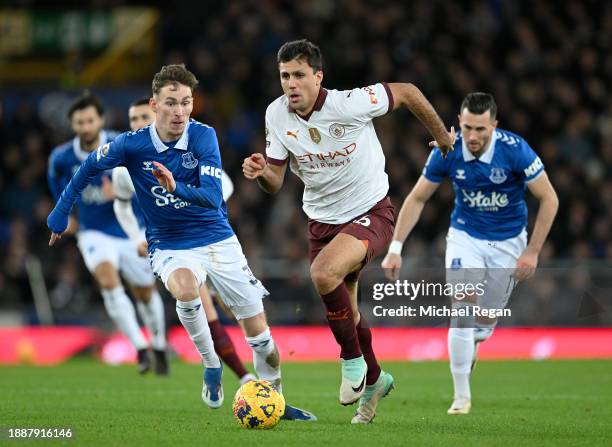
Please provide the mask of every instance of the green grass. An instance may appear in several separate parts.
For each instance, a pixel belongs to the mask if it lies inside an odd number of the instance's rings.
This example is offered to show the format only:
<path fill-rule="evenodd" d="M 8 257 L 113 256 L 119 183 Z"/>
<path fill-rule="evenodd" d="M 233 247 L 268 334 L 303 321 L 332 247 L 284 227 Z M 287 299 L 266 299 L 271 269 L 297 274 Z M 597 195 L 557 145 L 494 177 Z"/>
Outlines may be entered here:
<path fill-rule="evenodd" d="M 58 444 L 96 446 L 135 445 L 186 446 L 247 446 L 306 445 L 317 447 L 327 444 L 382 446 L 391 445 L 463 446 L 504 444 L 525 446 L 582 445 L 612 445 L 612 361 L 480 362 L 473 377 L 473 411 L 469 416 L 446 416 L 446 410 L 450 403 L 451 382 L 447 363 L 385 363 L 383 367 L 394 375 L 397 387 L 381 404 L 375 422 L 367 426 L 351 426 L 349 422 L 356 407 L 343 407 L 338 404 L 339 365 L 329 363 L 305 364 L 287 364 L 283 366 L 285 391 L 288 402 L 312 410 L 320 419 L 314 423 L 283 422 L 272 431 L 247 431 L 238 426 L 231 413 L 231 401 L 238 382 L 226 369 L 224 381 L 226 401 L 221 410 L 211 411 L 200 401 L 201 367 L 174 362 L 170 378 L 138 377 L 134 366 L 108 367 L 90 359 L 78 359 L 58 367 L 37 368 L 25 366 L 0 368 L 0 424 L 5 436 L 7 427 L 72 427 L 76 437 L 68 441 L 37 440 L 32 442 L 0 440 L 2 445 L 41 445 Z"/>

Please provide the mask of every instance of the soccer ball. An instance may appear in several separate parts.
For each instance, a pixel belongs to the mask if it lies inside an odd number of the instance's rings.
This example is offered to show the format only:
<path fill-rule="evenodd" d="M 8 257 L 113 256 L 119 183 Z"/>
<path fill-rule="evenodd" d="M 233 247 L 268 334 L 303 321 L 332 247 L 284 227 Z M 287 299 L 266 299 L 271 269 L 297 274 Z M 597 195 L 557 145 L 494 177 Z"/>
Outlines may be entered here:
<path fill-rule="evenodd" d="M 254 380 L 246 383 L 239 388 L 235 395 L 232 406 L 233 412 L 238 422 L 243 428 L 250 429 L 270 429 L 276 426 L 279 422 L 285 410 L 285 401 L 283 395 L 276 390 L 270 382 L 263 380 Z"/>

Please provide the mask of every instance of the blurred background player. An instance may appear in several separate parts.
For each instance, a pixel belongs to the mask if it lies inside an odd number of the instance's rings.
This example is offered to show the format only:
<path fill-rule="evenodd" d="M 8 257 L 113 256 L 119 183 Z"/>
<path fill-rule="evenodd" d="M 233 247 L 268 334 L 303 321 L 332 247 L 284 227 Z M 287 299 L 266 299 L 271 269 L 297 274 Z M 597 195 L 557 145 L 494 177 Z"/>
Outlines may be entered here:
<path fill-rule="evenodd" d="M 101 146 L 89 156 L 63 191 L 57 204 L 48 217 L 48 225 L 52 232 L 49 245 L 53 245 L 66 229 L 71 208 L 85 187 L 103 171 L 123 164 L 127 167 L 147 225 L 147 243 L 153 270 L 176 300 L 176 310 L 180 320 L 199 352 L 205 369 L 201 398 L 209 408 L 220 408 L 224 400 L 222 381 L 222 365 L 215 349 L 206 320 L 199 289 L 208 276 L 238 321 L 253 352 L 253 363 L 258 376 L 273 383 L 281 391 L 280 357 L 267 323 L 262 301 L 269 293 L 251 272 L 238 240 L 229 224 L 221 187 L 221 159 L 216 134 L 213 128 L 189 118 L 193 108 L 193 91 L 199 81 L 181 64 L 164 66 L 153 78 L 151 107 L 155 113 L 155 124 L 138 131 L 123 133 L 110 143 Z M 316 416 L 287 404 L 283 419 L 315 421 Z"/>
<path fill-rule="evenodd" d="M 460 131 L 453 151 L 446 159 L 436 147 L 431 152 L 422 175 L 402 205 L 389 251 L 382 264 L 391 280 L 397 278 L 402 264 L 401 253 L 402 245 L 418 221 L 425 204 L 446 176 L 452 179 L 455 196 L 455 204 L 447 237 L 446 259 L 447 281 L 480 282 L 486 284 L 485 293 L 479 297 L 473 296 L 461 301 L 453 299 L 453 309 L 466 309 L 468 315 L 452 319 L 448 334 L 448 351 L 454 386 L 454 399 L 448 414 L 468 414 L 471 407 L 470 375 L 476 359 L 477 344 L 489 339 L 498 320 L 473 315 L 473 305 L 491 309 L 504 309 L 516 282 L 531 277 L 536 270 L 539 254 L 551 227 L 558 208 L 558 200 L 540 159 L 523 138 L 506 130 L 497 129 L 497 106 L 492 94 L 476 92 L 468 94 L 461 104 L 459 117 Z M 527 187 L 540 203 L 533 232 L 527 245 L 527 209 L 524 193 Z"/>
<path fill-rule="evenodd" d="M 164 352 L 166 344 L 163 306 L 158 293 L 153 291 L 154 279 L 147 262 L 139 256 L 134 246 L 128 239 L 118 222 L 113 211 L 113 205 L 104 190 L 110 187 L 110 172 L 99 172 L 77 201 L 78 232 L 73 222 L 70 233 L 76 233 L 79 248 L 88 269 L 94 276 L 101 291 L 106 311 L 117 327 L 130 341 L 138 353 L 139 373 L 146 373 L 151 367 L 147 342 L 140 329 L 133 304 L 128 297 L 121 282 L 119 270 L 129 284 L 135 297 L 138 301 L 143 320 L 151 332 L 157 360 L 156 373 L 167 374 L 167 363 Z M 56 201 L 74 173 L 91 152 L 112 140 L 118 133 L 104 129 L 104 110 L 100 100 L 87 92 L 74 100 L 67 114 L 76 137 L 51 151 L 48 170 L 48 181 L 50 189 Z"/>
<path fill-rule="evenodd" d="M 449 134 L 434 109 L 418 88 L 411 84 L 377 84 L 347 91 L 327 90 L 322 87 L 323 73 L 322 54 L 317 46 L 304 39 L 285 43 L 278 52 L 277 59 L 283 95 L 270 104 L 266 112 L 266 158 L 257 152 L 244 160 L 243 171 L 246 178 L 255 179 L 265 192 L 274 194 L 282 187 L 287 166 L 304 182 L 303 209 L 309 219 L 310 271 L 313 282 L 326 307 L 328 323 L 341 350 L 342 381 L 339 396 L 340 404 L 349 405 L 359 400 L 359 406 L 352 423 L 369 423 L 374 418 L 377 404 L 393 387 L 393 376 L 381 370 L 372 347 L 372 334 L 357 305 L 358 276 L 360 271 L 374 256 L 385 248 L 391 239 L 394 222 L 394 208 L 388 196 L 389 188 L 384 155 L 371 119 L 406 105 L 441 144 L 443 149 L 450 150 L 454 140 L 454 130 Z"/>
<path fill-rule="evenodd" d="M 130 239 L 136 246 L 140 256 L 147 257 L 147 244 L 143 229 L 141 229 L 133 209 L 132 202 L 135 191 L 129 173 L 125 167 L 115 167 L 112 172 L 112 182 L 114 193 L 114 208 L 116 216 L 121 226 Z M 237 376 L 242 384 L 257 377 L 248 372 L 236 353 L 233 343 L 227 332 L 220 322 L 214 305 L 206 284 L 200 286 L 200 294 L 216 352 Z M 135 131 L 151 124 L 154 118 L 154 113 L 149 104 L 149 98 L 143 97 L 133 102 L 129 109 L 128 114 L 131 131 Z M 226 202 L 233 192 L 233 183 L 227 174 L 223 170 L 222 179 L 223 198 Z M 154 286 L 155 293 L 159 296 Z M 141 306 L 140 300 L 137 305 Z"/>

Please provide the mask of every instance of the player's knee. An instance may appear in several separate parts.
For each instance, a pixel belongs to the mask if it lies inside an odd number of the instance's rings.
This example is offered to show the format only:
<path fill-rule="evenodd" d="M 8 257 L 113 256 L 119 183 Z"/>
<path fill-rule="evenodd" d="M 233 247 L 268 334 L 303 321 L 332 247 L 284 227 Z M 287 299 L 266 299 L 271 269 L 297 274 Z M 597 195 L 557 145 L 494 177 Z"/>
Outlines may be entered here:
<path fill-rule="evenodd" d="M 192 272 L 186 269 L 178 269 L 171 274 L 167 284 L 169 292 L 171 293 L 174 298 L 180 301 L 190 301 L 200 296 L 199 286 L 195 277 Z"/>
<path fill-rule="evenodd" d="M 147 304 L 151 301 L 152 295 L 152 289 L 149 287 L 142 287 L 134 286 L 130 288 L 134 298 L 139 301 L 143 302 Z"/>
<path fill-rule="evenodd" d="M 324 294 L 328 293 L 332 291 L 340 285 L 343 279 L 340 275 L 336 273 L 330 268 L 325 268 L 315 263 L 311 267 L 311 277 L 314 284 L 319 294 Z"/>
<path fill-rule="evenodd" d="M 102 262 L 95 268 L 94 275 L 98 284 L 101 289 L 108 290 L 112 290 L 120 285 L 120 281 L 119 276 L 114 266 L 109 262 Z"/>

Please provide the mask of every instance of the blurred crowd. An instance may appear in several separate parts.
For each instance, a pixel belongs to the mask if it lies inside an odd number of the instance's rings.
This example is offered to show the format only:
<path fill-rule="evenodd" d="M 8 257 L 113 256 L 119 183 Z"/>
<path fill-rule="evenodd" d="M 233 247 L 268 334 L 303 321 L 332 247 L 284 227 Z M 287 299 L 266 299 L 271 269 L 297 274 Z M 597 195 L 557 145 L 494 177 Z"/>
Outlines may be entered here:
<path fill-rule="evenodd" d="M 473 91 L 493 92 L 497 102 L 499 126 L 523 136 L 540 156 L 560 198 L 560 210 L 540 262 L 612 261 L 612 57 L 612 2 L 579 0 L 538 2 L 490 0 L 468 2 L 418 1 L 315 0 L 307 2 L 264 1 L 218 2 L 204 13 L 193 14 L 192 5 L 176 5 L 163 12 L 159 30 L 163 53 L 159 64 L 185 62 L 200 80 L 193 116 L 215 127 L 220 140 L 224 167 L 235 182 L 235 191 L 228 205 L 230 218 L 253 268 L 278 296 L 314 297 L 308 278 L 306 218 L 301 209 L 302 184 L 289 172 L 284 188 L 277 196 L 267 196 L 241 175 L 241 162 L 250 152 L 264 151 L 263 124 L 266 106 L 281 94 L 275 54 L 284 41 L 305 37 L 319 45 L 324 55 L 324 87 L 346 89 L 382 81 L 415 83 L 431 101 L 449 127 L 457 124 L 458 107 L 466 93 Z M 1 149 L 0 154 L 0 304 L 17 306 L 31 296 L 26 267 L 29 255 L 40 258 L 54 305 L 85 309 L 95 293 L 72 240 L 64 240 L 59 249 L 48 250 L 45 220 L 52 204 L 46 184 L 46 160 L 53 146 L 71 137 L 69 131 L 49 125 L 41 114 L 40 103 L 31 95 L 0 112 Z M 398 209 L 420 174 L 428 154 L 429 134 L 408 111 L 399 111 L 374 121 L 386 155 L 393 202 Z M 430 201 L 405 248 L 405 257 L 434 260 L 442 258 L 452 202 L 452 190 L 447 182 Z M 127 129 L 127 110 L 111 110 L 107 125 L 121 130 Z M 290 304 L 297 315 L 302 304 Z M 536 209 L 530 200 L 532 224 Z"/>

